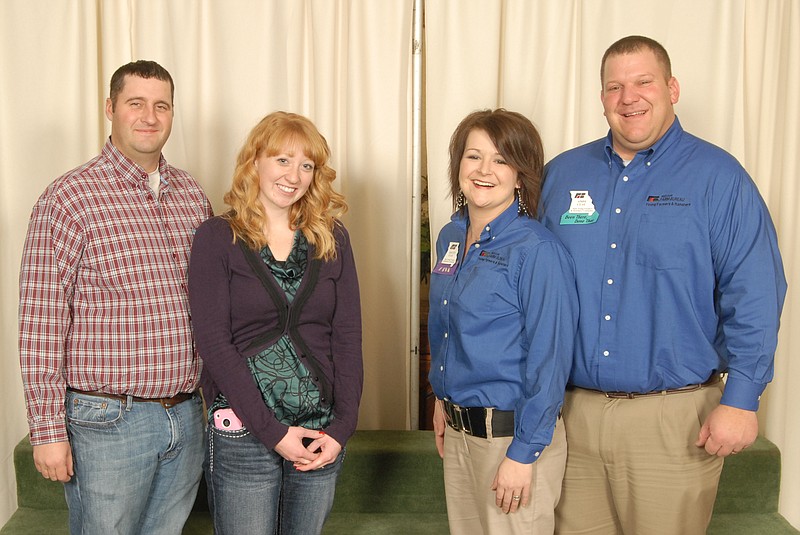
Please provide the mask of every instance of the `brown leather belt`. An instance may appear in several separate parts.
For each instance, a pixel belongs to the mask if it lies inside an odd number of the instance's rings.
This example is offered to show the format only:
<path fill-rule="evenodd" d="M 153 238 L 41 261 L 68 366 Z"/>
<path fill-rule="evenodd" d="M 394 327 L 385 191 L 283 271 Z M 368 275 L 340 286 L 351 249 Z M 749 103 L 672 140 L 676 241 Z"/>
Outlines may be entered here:
<path fill-rule="evenodd" d="M 701 384 L 695 384 L 673 389 L 659 390 L 642 393 L 632 392 L 618 392 L 614 391 L 608 392 L 588 388 L 578 387 L 571 385 L 567 389 L 575 388 L 579 388 L 587 391 L 599 393 L 610 399 L 633 399 L 647 397 L 675 394 L 696 391 L 706 387 L 714 385 L 720 382 L 721 378 L 721 374 L 717 373 L 711 376 L 708 380 Z"/>
<path fill-rule="evenodd" d="M 491 410 L 491 437 L 503 437 L 514 436 L 514 412 L 480 407 L 462 407 L 445 400 L 442 400 L 446 420 L 449 426 L 457 431 L 463 431 L 469 435 L 480 438 L 488 438 L 487 423 L 487 413 Z"/>
<path fill-rule="evenodd" d="M 69 387 L 67 390 L 80 394 L 97 397 L 103 397 L 118 400 L 126 403 L 129 397 L 133 402 L 151 402 L 160 403 L 166 410 L 174 406 L 190 399 L 193 397 L 193 393 L 179 393 L 171 397 L 153 398 L 142 398 L 142 397 L 113 394 L 97 391 L 85 391 Z"/>

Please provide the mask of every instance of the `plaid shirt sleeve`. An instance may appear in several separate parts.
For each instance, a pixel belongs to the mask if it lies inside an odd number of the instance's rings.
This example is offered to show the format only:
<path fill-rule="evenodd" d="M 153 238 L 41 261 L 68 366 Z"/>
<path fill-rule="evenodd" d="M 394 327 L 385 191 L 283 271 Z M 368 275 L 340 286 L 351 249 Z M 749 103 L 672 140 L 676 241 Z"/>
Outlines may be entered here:
<path fill-rule="evenodd" d="M 23 251 L 20 279 L 19 340 L 20 360 L 32 445 L 67 440 L 64 403 L 66 386 L 64 369 L 66 341 L 71 324 L 71 308 L 77 265 L 81 256 L 83 247 L 81 231 L 72 219 L 56 204 L 48 190 L 40 198 L 33 210 Z"/>

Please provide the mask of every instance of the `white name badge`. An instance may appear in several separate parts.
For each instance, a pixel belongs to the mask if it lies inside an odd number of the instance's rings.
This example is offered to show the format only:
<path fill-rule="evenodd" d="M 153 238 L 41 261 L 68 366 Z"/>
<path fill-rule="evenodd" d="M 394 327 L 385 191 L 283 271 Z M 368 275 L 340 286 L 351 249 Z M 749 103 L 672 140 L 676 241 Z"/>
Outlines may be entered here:
<path fill-rule="evenodd" d="M 434 273 L 445 275 L 453 275 L 455 272 L 455 267 L 458 260 L 459 242 L 450 242 L 447 250 L 444 256 L 437 264 L 433 270 Z"/>
<path fill-rule="evenodd" d="M 589 224 L 596 222 L 599 216 L 588 190 L 570 190 L 571 202 L 569 210 L 561 216 L 560 225 Z"/>

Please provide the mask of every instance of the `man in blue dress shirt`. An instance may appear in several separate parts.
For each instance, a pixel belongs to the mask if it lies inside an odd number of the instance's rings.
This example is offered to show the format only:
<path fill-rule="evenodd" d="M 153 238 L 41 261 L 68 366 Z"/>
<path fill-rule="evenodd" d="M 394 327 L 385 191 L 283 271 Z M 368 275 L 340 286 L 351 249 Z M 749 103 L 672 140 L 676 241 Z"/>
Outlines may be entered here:
<path fill-rule="evenodd" d="M 786 286 L 775 230 L 765 205 L 746 170 L 727 152 L 684 131 L 673 109 L 681 92 L 664 47 L 649 38 L 633 36 L 616 41 L 605 53 L 601 67 L 601 98 L 610 133 L 604 138 L 563 153 L 546 166 L 541 215 L 543 223 L 561 239 L 575 260 L 580 301 L 580 323 L 564 411 L 569 451 L 562 498 L 557 514 L 557 533 L 638 534 L 703 534 L 710 520 L 724 457 L 750 446 L 759 432 L 756 412 L 762 392 L 772 377 L 779 322 Z"/>

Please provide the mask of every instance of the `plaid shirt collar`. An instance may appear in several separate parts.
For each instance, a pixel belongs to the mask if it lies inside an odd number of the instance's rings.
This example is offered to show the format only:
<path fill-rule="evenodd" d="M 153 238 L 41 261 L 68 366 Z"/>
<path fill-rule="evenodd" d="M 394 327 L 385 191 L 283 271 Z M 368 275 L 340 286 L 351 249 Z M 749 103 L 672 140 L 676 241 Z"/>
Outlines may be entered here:
<path fill-rule="evenodd" d="M 110 135 L 102 150 L 102 156 L 108 160 L 119 176 L 131 182 L 138 187 L 145 186 L 149 186 L 149 177 L 147 171 L 142 167 L 126 156 L 116 147 L 113 145 Z M 162 183 L 161 188 L 162 193 L 168 191 L 170 183 L 171 167 L 167 162 L 162 153 L 159 158 L 159 171 Z"/>

